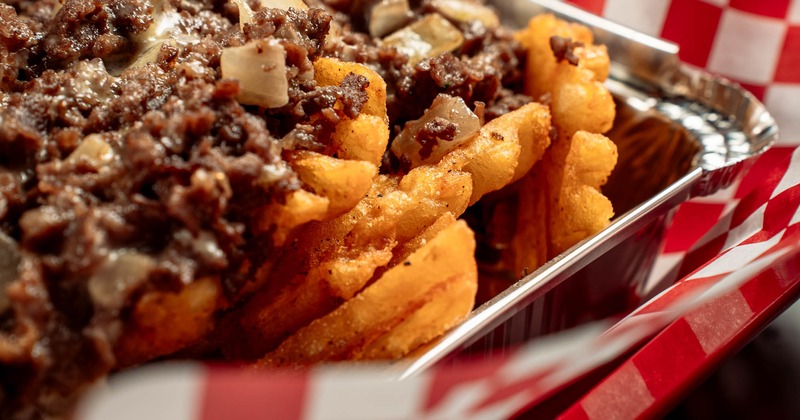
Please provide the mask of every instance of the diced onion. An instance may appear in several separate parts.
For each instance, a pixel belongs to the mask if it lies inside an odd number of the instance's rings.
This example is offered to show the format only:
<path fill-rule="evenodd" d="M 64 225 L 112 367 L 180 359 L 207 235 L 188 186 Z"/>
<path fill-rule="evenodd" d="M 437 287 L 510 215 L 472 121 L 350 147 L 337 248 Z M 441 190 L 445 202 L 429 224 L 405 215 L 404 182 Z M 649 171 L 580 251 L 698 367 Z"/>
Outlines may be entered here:
<path fill-rule="evenodd" d="M 76 77 L 61 85 L 60 93 L 66 96 L 89 102 L 108 100 L 111 96 L 111 91 L 115 78 L 109 75 L 104 63 L 101 59 L 94 59 L 85 61 L 78 62 L 73 68 Z"/>
<path fill-rule="evenodd" d="M 261 6 L 267 8 L 276 8 L 284 10 L 288 10 L 289 8 L 293 8 L 297 10 L 307 10 L 308 6 L 301 0 L 260 0 Z"/>
<path fill-rule="evenodd" d="M 175 10 L 165 6 L 164 2 L 160 0 L 151 0 L 153 11 L 153 22 L 146 31 L 136 34 L 132 38 L 136 45 L 136 54 L 126 63 L 109 63 L 110 73 L 119 76 L 124 70 L 143 67 L 150 63 L 156 63 L 160 50 L 165 45 L 177 46 L 190 44 L 200 41 L 198 37 L 181 30 L 180 24 L 181 20 L 181 14 Z"/>
<path fill-rule="evenodd" d="M 459 48 L 464 42 L 463 34 L 446 19 L 437 13 L 433 13 L 414 23 L 390 35 L 383 40 L 385 44 L 396 48 L 399 52 L 409 56 L 410 62 L 414 64 L 426 58 L 435 57 L 443 53 L 453 51 Z"/>
<path fill-rule="evenodd" d="M 253 23 L 254 19 L 254 13 L 248 4 L 246 0 L 230 0 L 237 5 L 239 13 L 239 21 L 240 29 L 243 30 L 245 25 Z"/>
<path fill-rule="evenodd" d="M 11 237 L 0 231 L 0 314 L 2 314 L 10 305 L 6 292 L 6 286 L 11 283 L 16 279 L 18 272 L 18 267 L 20 256 L 18 244 Z"/>
<path fill-rule="evenodd" d="M 473 21 L 479 21 L 486 27 L 490 29 L 498 28 L 500 21 L 498 16 L 491 8 L 473 1 L 457 0 L 432 0 L 431 3 L 443 16 L 455 21 L 467 23 Z"/>
<path fill-rule="evenodd" d="M 367 18 L 370 34 L 374 37 L 382 37 L 398 29 L 413 16 L 410 10 L 408 0 L 379 0 L 370 7 Z"/>
<path fill-rule="evenodd" d="M 112 148 L 100 135 L 93 134 L 84 138 L 75 150 L 67 157 L 67 161 L 77 162 L 83 159 L 88 160 L 97 166 L 102 166 L 111 161 L 117 156 Z"/>
<path fill-rule="evenodd" d="M 134 60 L 128 65 L 127 69 L 138 68 L 143 67 L 150 63 L 156 63 L 161 49 L 165 45 L 176 45 L 175 41 L 168 39 L 160 39 L 144 44 L 142 52 L 136 56 Z"/>
<path fill-rule="evenodd" d="M 259 3 L 262 8 L 275 8 L 284 10 L 288 10 L 291 8 L 298 10 L 307 10 L 308 6 L 301 0 L 260 0 Z M 237 5 L 239 12 L 239 19 L 240 29 L 244 30 L 244 25 L 253 23 L 255 13 L 250 7 L 246 0 L 230 0 Z"/>
<path fill-rule="evenodd" d="M 481 127 L 479 118 L 467 106 L 462 98 L 441 94 L 433 102 L 431 106 L 420 119 L 408 122 L 392 144 L 391 149 L 394 155 L 399 158 L 405 157 L 411 162 L 412 168 L 424 164 L 434 164 L 441 160 L 447 152 L 457 147 L 476 135 Z M 436 118 L 441 118 L 456 125 L 457 131 L 452 141 L 438 141 L 430 155 L 423 159 L 420 154 L 422 146 L 417 140 L 417 136 L 426 124 L 432 121 Z"/>
<path fill-rule="evenodd" d="M 122 308 L 131 292 L 146 280 L 150 272 L 155 266 L 153 259 L 143 254 L 131 252 L 113 253 L 88 281 L 88 288 L 89 294 L 96 307 L 111 310 L 117 310 Z"/>
<path fill-rule="evenodd" d="M 286 71 L 286 54 L 282 45 L 274 39 L 265 39 L 250 42 L 242 46 L 225 48 L 222 53 L 220 62 L 222 77 L 237 80 L 240 85 L 240 92 L 237 98 L 240 103 L 248 105 L 256 105 L 268 108 L 277 108 L 285 105 L 289 102 L 288 90 L 289 86 Z"/>

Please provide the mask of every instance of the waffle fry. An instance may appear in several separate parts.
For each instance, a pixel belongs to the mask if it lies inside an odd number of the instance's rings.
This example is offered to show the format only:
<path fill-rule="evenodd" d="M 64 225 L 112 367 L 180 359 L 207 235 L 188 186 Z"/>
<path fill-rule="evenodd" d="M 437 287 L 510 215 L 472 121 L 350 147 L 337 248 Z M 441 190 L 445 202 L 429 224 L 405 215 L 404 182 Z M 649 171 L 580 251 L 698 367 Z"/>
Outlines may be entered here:
<path fill-rule="evenodd" d="M 461 215 L 471 202 L 485 193 L 501 188 L 512 180 L 522 151 L 541 154 L 548 143 L 549 121 L 546 108 L 536 103 L 501 117 L 488 124 L 469 142 L 447 154 L 436 164 L 418 166 L 403 177 L 380 175 L 367 195 L 353 210 L 333 220 L 309 225 L 292 240 L 293 246 L 268 276 L 274 279 L 286 279 L 284 286 L 261 290 L 246 305 L 228 315 L 224 329 L 223 349 L 230 357 L 253 358 L 276 346 L 299 328 L 331 311 L 354 296 L 378 274 L 392 268 L 389 262 L 398 263 L 397 255 L 407 255 L 414 245 L 423 243 L 419 236 L 446 217 L 454 219 Z M 531 124 L 531 117 L 536 117 L 537 124 Z"/>
<path fill-rule="evenodd" d="M 262 358 L 259 364 L 269 366 L 285 366 L 302 365 L 331 360 L 357 359 L 369 345 L 415 314 L 449 289 L 463 283 L 477 285 L 477 268 L 474 261 L 474 239 L 471 231 L 464 222 L 456 222 L 436 235 L 432 240 L 411 254 L 405 262 L 392 268 L 361 293 L 346 302 L 332 312 L 314 321 L 287 339 L 274 351 Z"/>

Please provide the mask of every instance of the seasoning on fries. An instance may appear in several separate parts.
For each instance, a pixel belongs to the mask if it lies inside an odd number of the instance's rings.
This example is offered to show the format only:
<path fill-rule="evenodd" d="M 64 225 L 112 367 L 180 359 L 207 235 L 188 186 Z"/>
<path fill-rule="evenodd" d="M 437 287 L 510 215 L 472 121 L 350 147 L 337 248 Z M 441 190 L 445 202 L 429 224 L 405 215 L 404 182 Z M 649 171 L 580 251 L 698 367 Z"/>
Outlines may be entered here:
<path fill-rule="evenodd" d="M 0 244 L 6 259 L 0 287 L 0 417 L 31 418 L 63 414 L 85 386 L 112 371 L 166 357 L 222 357 L 261 366 L 294 366 L 337 360 L 380 360 L 401 358 L 459 323 L 473 308 L 479 279 L 473 230 L 460 218 L 470 206 L 507 206 L 497 226 L 516 226 L 512 252 L 504 264 L 520 272 L 534 268 L 607 225 L 614 211 L 600 190 L 617 161 L 615 145 L 602 135 L 614 121 L 614 102 L 602 83 L 608 73 L 608 55 L 586 28 L 543 15 L 518 34 L 500 25 L 494 10 L 478 1 L 424 1 L 131 0 L 13 1 L 0 6 L 0 116 Z"/>

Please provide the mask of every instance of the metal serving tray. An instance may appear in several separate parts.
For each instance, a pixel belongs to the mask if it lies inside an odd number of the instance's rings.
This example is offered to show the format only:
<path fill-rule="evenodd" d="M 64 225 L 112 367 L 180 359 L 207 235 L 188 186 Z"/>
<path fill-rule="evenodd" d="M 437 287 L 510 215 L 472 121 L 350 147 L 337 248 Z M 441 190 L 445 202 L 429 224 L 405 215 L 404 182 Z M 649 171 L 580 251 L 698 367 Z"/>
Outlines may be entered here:
<path fill-rule="evenodd" d="M 412 375 L 456 354 L 469 353 L 473 356 L 502 350 L 535 337 L 564 329 L 586 322 L 628 312 L 668 285 L 646 283 L 674 209 L 689 198 L 711 194 L 735 181 L 755 158 L 777 139 L 778 131 L 774 120 L 756 98 L 736 84 L 681 63 L 676 45 L 645 35 L 555 0 L 490 0 L 511 26 L 522 27 L 535 14 L 553 13 L 564 19 L 581 23 L 593 29 L 597 42 L 607 45 L 612 62 L 608 86 L 617 103 L 617 119 L 609 136 L 619 148 L 619 163 L 604 190 L 611 200 L 618 215 L 608 228 L 578 244 L 523 278 L 509 281 L 509 286 L 474 310 L 461 325 L 397 365 L 401 377 Z"/>

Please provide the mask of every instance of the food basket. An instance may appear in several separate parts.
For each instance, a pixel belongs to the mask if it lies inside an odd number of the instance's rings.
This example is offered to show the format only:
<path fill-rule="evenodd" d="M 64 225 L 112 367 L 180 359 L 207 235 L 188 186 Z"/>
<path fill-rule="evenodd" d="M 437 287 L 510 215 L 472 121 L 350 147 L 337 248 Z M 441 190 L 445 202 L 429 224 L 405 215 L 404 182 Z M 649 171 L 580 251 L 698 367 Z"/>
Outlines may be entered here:
<path fill-rule="evenodd" d="M 539 336 L 630 311 L 663 290 L 669 284 L 649 284 L 650 271 L 661 246 L 673 209 L 689 198 L 709 195 L 729 186 L 742 175 L 755 158 L 773 144 L 778 135 L 777 125 L 764 106 L 741 86 L 681 63 L 676 45 L 644 35 L 557 1 L 537 0 L 494 1 L 493 3 L 512 24 L 523 25 L 535 14 L 553 13 L 564 19 L 581 23 L 592 28 L 598 42 L 607 45 L 612 64 L 608 85 L 617 102 L 617 118 L 608 136 L 617 144 L 620 159 L 605 189 L 618 215 L 607 229 L 573 247 L 519 281 L 509 281 L 509 287 L 476 309 L 464 323 L 424 350 L 406 368 L 405 374 L 410 375 L 460 351 L 489 354 Z"/>
<path fill-rule="evenodd" d="M 540 0 L 498 0 L 491 2 L 512 26 L 524 25 L 533 14 L 548 12 L 591 27 L 599 43 L 607 44 L 613 67 L 607 84 L 617 103 L 617 120 L 609 137 L 617 144 L 621 160 L 604 190 L 611 199 L 618 214 L 607 229 L 581 242 L 520 280 L 485 263 L 482 271 L 509 283 L 500 293 L 485 295 L 485 301 L 459 326 L 405 360 L 386 366 L 329 366 L 301 372 L 255 373 L 234 368 L 196 364 L 155 365 L 112 378 L 111 385 L 92 394 L 75 414 L 77 419 L 134 418 L 153 415 L 162 418 L 259 418 L 267 414 L 283 418 L 449 418 L 480 414 L 486 418 L 504 417 L 554 394 L 582 378 L 594 383 L 609 371 L 585 377 L 597 368 L 625 356 L 634 348 L 674 321 L 736 290 L 771 264 L 784 267 L 798 254 L 796 246 L 776 255 L 770 248 L 743 262 L 734 277 L 731 262 L 718 257 L 765 232 L 758 227 L 739 228 L 731 221 L 710 227 L 705 245 L 691 250 L 687 258 L 696 261 L 666 277 L 660 259 L 678 206 L 690 199 L 716 194 L 733 185 L 751 185 L 738 190 L 754 192 L 754 179 L 774 172 L 760 162 L 774 162 L 772 155 L 762 158 L 744 182 L 740 179 L 778 138 L 777 123 L 758 99 L 738 85 L 681 62 L 676 45 L 637 32 L 558 1 Z M 781 283 L 774 302 L 788 303 L 798 281 Z M 798 164 L 796 156 L 770 185 L 774 190 Z M 584 417 L 588 404 L 568 411 L 576 418 Z M 679 275 L 698 282 L 673 284 Z M 150 409 L 138 405 L 149 399 L 158 408 Z M 744 208 L 747 217 L 765 211 Z M 727 339 L 747 336 L 737 329 Z M 722 236 L 724 246 L 711 246 Z"/>

